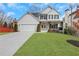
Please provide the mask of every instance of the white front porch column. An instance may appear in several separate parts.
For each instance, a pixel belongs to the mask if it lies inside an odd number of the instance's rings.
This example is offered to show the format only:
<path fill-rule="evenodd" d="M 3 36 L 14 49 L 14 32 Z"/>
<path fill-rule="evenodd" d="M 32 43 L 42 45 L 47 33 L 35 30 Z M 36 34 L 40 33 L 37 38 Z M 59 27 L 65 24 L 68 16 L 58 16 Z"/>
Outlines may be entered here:
<path fill-rule="evenodd" d="M 61 27 L 59 22 L 58 24 L 58 28 Z"/>

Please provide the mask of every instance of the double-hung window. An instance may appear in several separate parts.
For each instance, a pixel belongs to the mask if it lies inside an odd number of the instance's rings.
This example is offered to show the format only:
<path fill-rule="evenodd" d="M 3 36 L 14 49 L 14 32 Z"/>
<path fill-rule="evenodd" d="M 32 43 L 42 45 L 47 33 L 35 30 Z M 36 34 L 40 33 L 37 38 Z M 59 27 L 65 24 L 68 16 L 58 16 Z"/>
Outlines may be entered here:
<path fill-rule="evenodd" d="M 47 14 L 44 14 L 44 19 L 48 20 L 47 19 Z"/>
<path fill-rule="evenodd" d="M 51 19 L 53 19 L 53 15 L 51 15 Z"/>
<path fill-rule="evenodd" d="M 51 15 L 49 15 L 49 19 L 51 19 Z"/>
<path fill-rule="evenodd" d="M 40 14 L 40 19 L 44 19 L 47 20 L 47 14 Z"/>
<path fill-rule="evenodd" d="M 59 15 L 54 15 L 54 19 L 59 19 Z"/>
<path fill-rule="evenodd" d="M 44 19 L 44 18 L 43 14 L 40 14 L 40 19 Z"/>

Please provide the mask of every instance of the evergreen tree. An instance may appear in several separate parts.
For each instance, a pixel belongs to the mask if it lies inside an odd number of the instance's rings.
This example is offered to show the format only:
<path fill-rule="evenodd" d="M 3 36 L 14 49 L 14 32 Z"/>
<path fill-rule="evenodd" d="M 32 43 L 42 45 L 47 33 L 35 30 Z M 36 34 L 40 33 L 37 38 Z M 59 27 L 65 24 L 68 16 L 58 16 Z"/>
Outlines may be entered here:
<path fill-rule="evenodd" d="M 5 22 L 4 21 L 3 27 L 7 27 L 7 23 Z"/>
<path fill-rule="evenodd" d="M 18 25 L 17 24 L 18 23 L 14 24 L 14 31 L 17 32 L 18 30 Z"/>

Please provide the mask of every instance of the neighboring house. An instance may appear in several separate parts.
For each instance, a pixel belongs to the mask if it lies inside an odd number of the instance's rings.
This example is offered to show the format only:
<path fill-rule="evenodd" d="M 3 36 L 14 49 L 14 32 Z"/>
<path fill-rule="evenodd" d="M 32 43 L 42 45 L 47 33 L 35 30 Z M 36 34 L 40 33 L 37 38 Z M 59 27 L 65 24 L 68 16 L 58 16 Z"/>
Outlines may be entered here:
<path fill-rule="evenodd" d="M 64 22 L 60 20 L 60 15 L 55 9 L 50 7 L 49 5 L 47 8 L 40 12 L 36 13 L 29 13 L 24 15 L 18 22 L 18 31 L 28 31 L 41 32 L 48 32 L 49 30 L 56 31 L 62 31 L 63 23 Z"/>
<path fill-rule="evenodd" d="M 67 9 L 65 12 L 64 22 L 63 23 L 63 27 L 64 29 L 69 27 L 73 27 L 77 32 L 79 29 L 74 25 L 76 25 L 76 21 L 77 23 L 79 19 L 79 7 L 77 7 L 77 8 L 74 12 L 73 10 L 71 14 L 70 10 Z"/>
<path fill-rule="evenodd" d="M 77 9 L 76 16 L 74 18 L 73 22 L 73 26 L 78 33 L 79 31 L 79 9 Z"/>

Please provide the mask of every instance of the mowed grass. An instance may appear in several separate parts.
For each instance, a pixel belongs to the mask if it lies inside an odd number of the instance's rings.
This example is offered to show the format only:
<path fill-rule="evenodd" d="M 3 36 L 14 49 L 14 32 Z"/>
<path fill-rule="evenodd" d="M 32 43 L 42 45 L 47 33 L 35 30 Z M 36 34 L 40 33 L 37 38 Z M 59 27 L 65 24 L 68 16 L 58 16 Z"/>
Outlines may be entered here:
<path fill-rule="evenodd" d="M 14 33 L 12 32 L 0 32 L 0 35 L 6 35 L 4 34 Z"/>
<path fill-rule="evenodd" d="M 71 55 L 77 56 L 78 55 L 79 57 L 79 47 L 74 46 L 66 41 L 67 40 L 71 38 L 75 39 L 73 40 L 78 40 L 79 42 L 79 38 L 74 37 L 70 35 L 68 35 L 57 33 L 36 33 L 21 47 L 15 54 L 15 56 L 73 56 Z"/>
<path fill-rule="evenodd" d="M 8 34 L 4 32 L 2 32 L 4 33 L 0 32 L 0 35 Z"/>

